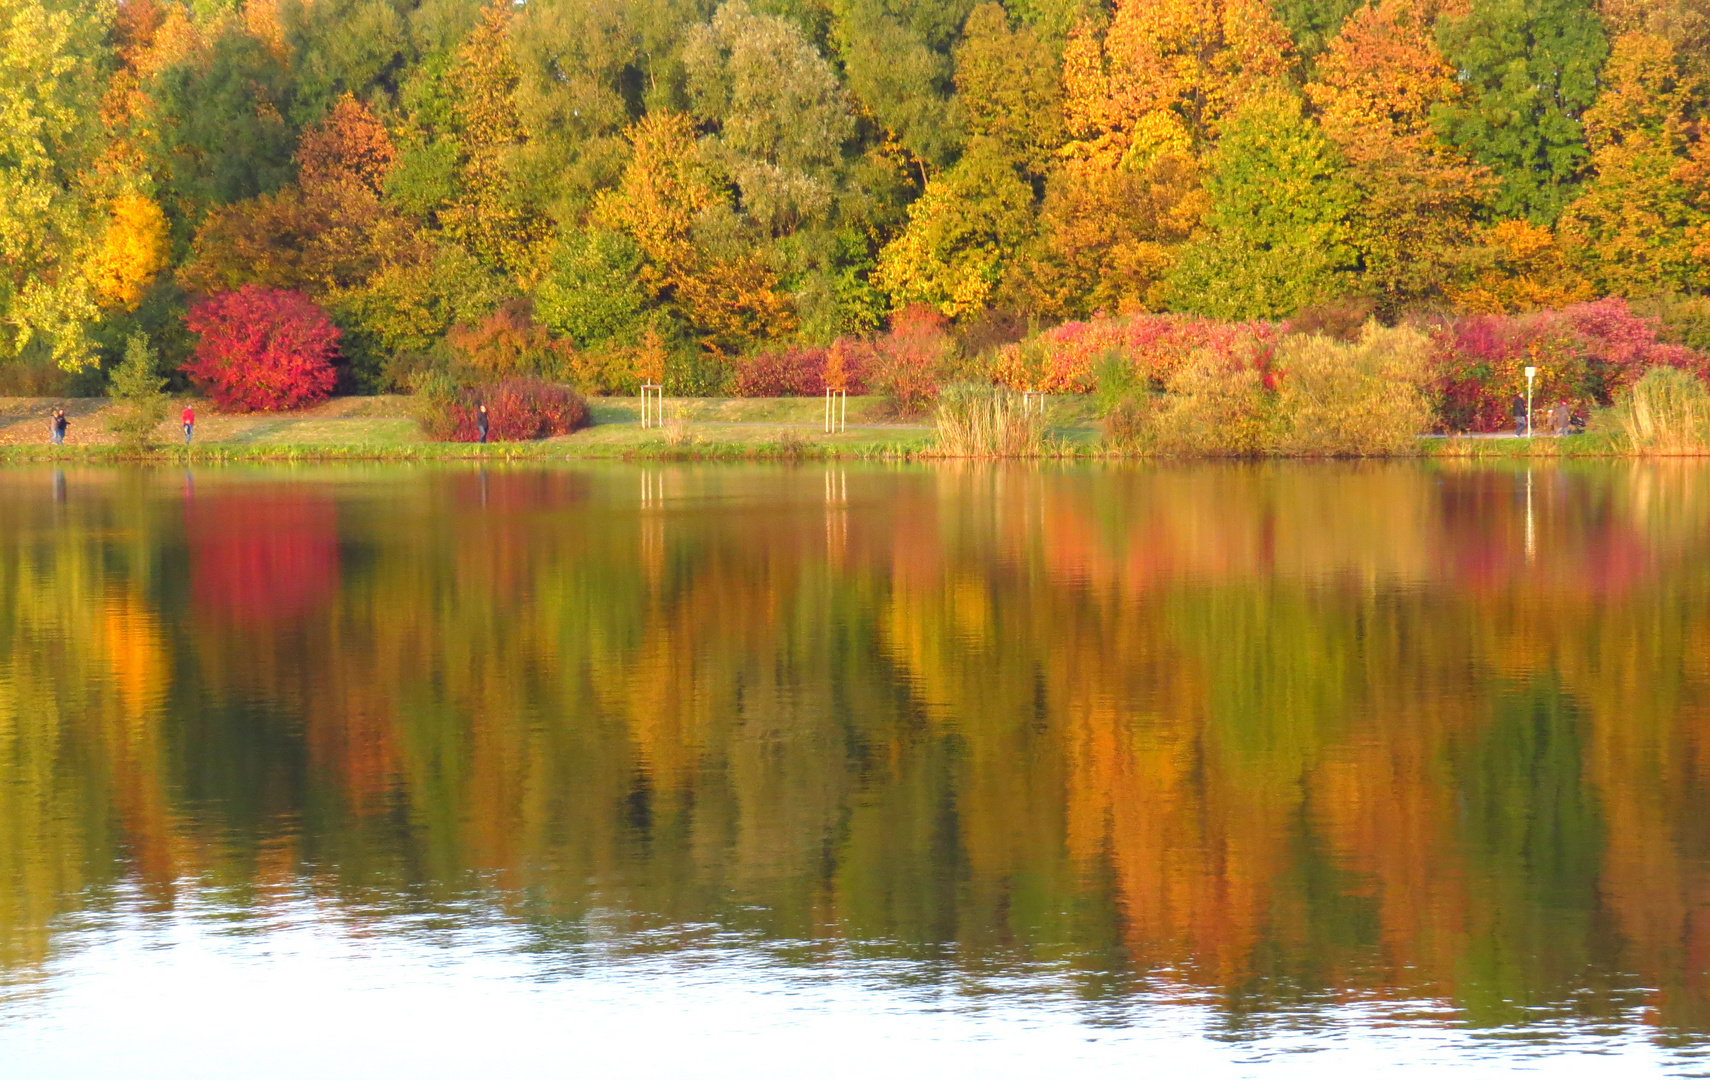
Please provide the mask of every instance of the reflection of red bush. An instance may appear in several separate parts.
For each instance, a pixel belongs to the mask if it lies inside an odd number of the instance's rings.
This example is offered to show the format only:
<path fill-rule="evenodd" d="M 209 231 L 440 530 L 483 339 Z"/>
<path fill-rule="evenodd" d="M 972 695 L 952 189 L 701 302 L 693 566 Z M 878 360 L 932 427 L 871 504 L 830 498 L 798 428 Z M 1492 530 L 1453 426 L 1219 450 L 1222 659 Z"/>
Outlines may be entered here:
<path fill-rule="evenodd" d="M 234 620 L 260 621 L 293 617 L 318 606 L 332 594 L 338 580 L 339 562 L 336 510 L 331 499 L 300 493 L 260 492 L 197 498 L 187 505 L 186 527 L 191 563 L 193 595 L 198 612 Z"/>

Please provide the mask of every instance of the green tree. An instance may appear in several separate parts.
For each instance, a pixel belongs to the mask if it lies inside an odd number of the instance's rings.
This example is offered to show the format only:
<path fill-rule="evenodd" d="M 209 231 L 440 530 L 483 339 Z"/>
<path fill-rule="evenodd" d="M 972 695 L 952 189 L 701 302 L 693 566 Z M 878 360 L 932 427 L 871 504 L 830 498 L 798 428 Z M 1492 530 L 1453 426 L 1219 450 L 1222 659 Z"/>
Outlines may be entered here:
<path fill-rule="evenodd" d="M 889 294 L 895 309 L 922 302 L 953 318 L 974 313 L 989 305 L 1032 227 L 1033 198 L 1031 189 L 1017 176 L 1000 145 L 988 138 L 975 141 L 957 165 L 929 184 L 921 198 L 910 207 L 909 227 L 882 251 L 874 279 Z"/>
<path fill-rule="evenodd" d="M 1466 17 L 1441 22 L 1438 33 L 1445 53 L 1466 88 L 1460 100 L 1441 106 L 1435 115 L 1442 136 L 1497 172 L 1500 182 L 1495 209 L 1504 216 L 1526 216 L 1540 223 L 1552 223 L 1572 197 L 1588 156 L 1580 117 L 1596 98 L 1599 73 L 1608 54 L 1608 43 L 1599 16 L 1590 0 L 1476 0 Z"/>
<path fill-rule="evenodd" d="M 1365 0 L 1277 0 L 1273 6 L 1277 17 L 1287 29 L 1300 61 L 1310 65 L 1337 35 L 1348 17 L 1365 6 Z"/>
<path fill-rule="evenodd" d="M 642 250 L 627 235 L 602 228 L 564 230 L 557 241 L 548 271 L 535 290 L 535 314 L 545 326 L 571 339 L 579 349 L 634 345 L 644 327 L 647 297 L 637 281 L 642 262 Z"/>
<path fill-rule="evenodd" d="M 768 233 L 783 234 L 802 224 L 822 222 L 830 211 L 844 144 L 854 130 L 847 102 L 831 68 L 794 24 L 775 17 L 753 14 L 742 0 L 732 0 L 722 6 L 709 24 L 695 29 L 686 43 L 684 61 L 695 116 L 716 129 L 702 139 L 703 156 L 733 182 L 743 211 Z"/>
<path fill-rule="evenodd" d="M 956 48 L 955 86 L 970 137 L 994 139 L 1027 173 L 1043 179 L 1063 138 L 1060 65 L 1050 46 L 1030 27 L 1011 30 L 1005 9 L 998 3 L 985 3 L 969 14 L 962 41 Z"/>
<path fill-rule="evenodd" d="M 1302 112 L 1298 98 L 1280 93 L 1257 99 L 1234 116 L 1209 161 L 1210 172 L 1205 181 L 1210 200 L 1205 232 L 1183 250 L 1169 281 L 1173 307 L 1225 319 L 1277 318 L 1346 290 L 1356 261 L 1346 220 L 1356 201 L 1336 148 Z"/>
<path fill-rule="evenodd" d="M 153 81 L 152 96 L 155 106 L 150 128 L 156 134 L 152 153 L 161 166 L 165 199 L 177 220 L 180 237 L 194 230 L 212 208 L 276 191 L 294 177 L 292 156 L 297 134 L 286 118 L 290 94 L 289 73 L 275 53 L 236 22 L 227 26 L 205 53 L 198 52 L 167 68 Z"/>
<path fill-rule="evenodd" d="M 623 131 L 643 110 L 641 89 L 651 53 L 646 52 L 645 33 L 662 34 L 673 20 L 649 16 L 649 12 L 625 0 L 539 0 L 521 7 L 512 25 L 509 42 L 519 76 L 514 95 L 518 119 L 530 139 L 515 151 L 514 180 L 530 189 L 531 197 L 561 224 L 581 220 L 599 191 L 617 184 L 630 150 Z"/>
<path fill-rule="evenodd" d="M 480 22 L 463 41 L 446 75 L 452 106 L 451 124 L 460 156 L 450 203 L 437 213 L 444 231 L 492 267 L 525 281 L 533 278 L 540 249 L 551 224 L 516 174 L 516 164 L 528 138 L 516 109 L 520 75 L 507 37 L 516 10 L 503 2 L 484 8 Z"/>
<path fill-rule="evenodd" d="M 167 415 L 170 401 L 164 391 L 167 380 L 159 375 L 157 357 L 145 333 L 132 333 L 127 339 L 122 361 L 109 372 L 108 394 L 118 405 L 107 422 L 108 430 L 119 436 L 123 444 L 132 448 L 144 448 L 153 444 L 156 431 Z"/>
<path fill-rule="evenodd" d="M 881 0 L 850 0 L 840 6 L 833 32 L 840 53 L 849 92 L 887 136 L 910 155 L 923 183 L 932 168 L 950 164 L 961 147 L 962 136 L 959 118 L 950 96 L 952 65 L 943 47 L 962 21 L 959 16 L 947 30 L 932 14 L 936 5 L 921 4 L 922 17 L 906 21 L 893 15 Z M 932 47 L 936 37 L 942 48 Z"/>

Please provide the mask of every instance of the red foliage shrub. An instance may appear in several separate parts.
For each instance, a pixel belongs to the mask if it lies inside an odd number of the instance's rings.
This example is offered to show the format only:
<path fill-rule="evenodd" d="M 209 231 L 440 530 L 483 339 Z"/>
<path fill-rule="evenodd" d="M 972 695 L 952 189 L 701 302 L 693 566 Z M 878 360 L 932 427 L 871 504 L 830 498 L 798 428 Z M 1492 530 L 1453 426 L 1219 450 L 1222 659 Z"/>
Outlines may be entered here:
<path fill-rule="evenodd" d="M 1475 315 L 1446 319 L 1426 327 L 1436 344 L 1430 370 L 1416 374 L 1433 397 L 1441 425 L 1449 431 L 1493 431 L 1511 426 L 1512 399 L 1525 389 L 1524 368 L 1536 367 L 1533 404 L 1565 399 L 1577 407 L 1608 403 L 1652 366 L 1667 365 L 1689 370 L 1710 382 L 1710 357 L 1683 346 L 1659 342 L 1659 322 L 1635 314 L 1624 299 L 1612 298 L 1523 315 Z M 1093 393 L 1101 364 L 1112 355 L 1128 361 L 1137 375 L 1160 389 L 1188 356 L 1203 350 L 1232 365 L 1250 365 L 1263 373 L 1265 386 L 1273 390 L 1282 373 L 1272 368 L 1272 347 L 1279 334 L 1300 331 L 1351 335 L 1364 308 L 1352 303 L 1306 311 L 1282 328 L 1266 323 L 1226 323 L 1189 315 L 1164 314 L 1068 323 L 1001 350 L 992 368 L 995 380 L 1014 389 L 1066 393 Z"/>
<path fill-rule="evenodd" d="M 935 397 L 951 344 L 947 321 L 936 309 L 916 303 L 896 314 L 889 332 L 876 342 L 867 381 L 870 387 L 888 398 L 898 412 L 906 415 L 920 412 Z"/>
<path fill-rule="evenodd" d="M 1269 323 L 1226 323 L 1190 315 L 1163 314 L 1067 323 L 1039 335 L 1032 341 L 1011 346 L 1000 353 L 993 371 L 997 381 L 1018 390 L 1041 390 L 1051 393 L 1091 393 L 1097 389 L 1097 369 L 1106 356 L 1124 356 L 1142 378 L 1161 385 L 1193 351 L 1206 349 L 1223 358 L 1265 367 L 1277 329 Z"/>
<path fill-rule="evenodd" d="M 193 356 L 181 369 L 222 408 L 238 411 L 261 411 L 289 409 L 324 400 L 337 382 L 331 360 L 338 354 L 339 331 L 315 303 L 300 293 L 247 284 L 236 291 L 219 293 L 195 304 L 186 317 L 186 326 L 201 337 Z"/>
<path fill-rule="evenodd" d="M 1654 365 L 1677 366 L 1705 377 L 1707 358 L 1689 349 L 1659 342 L 1657 321 L 1636 315 L 1624 299 L 1608 298 L 1549 311 L 1513 316 L 1483 315 L 1462 317 L 1442 323 L 1432 331 L 1439 348 L 1429 382 L 1444 429 L 1452 431 L 1496 431 L 1510 426 L 1513 397 L 1525 391 L 1524 367 L 1533 366 L 1538 370 L 1533 386 L 1533 405 L 1564 399 L 1574 406 L 1605 405 Z"/>
<path fill-rule="evenodd" d="M 488 406 L 489 441 L 527 441 L 564 434 L 586 427 L 590 422 L 589 408 L 581 395 L 565 387 L 535 379 L 513 377 L 479 388 L 464 389 L 451 396 L 433 401 L 425 412 L 424 425 L 430 437 L 441 441 L 479 442 L 478 407 L 483 402 Z"/>
<path fill-rule="evenodd" d="M 755 397 L 817 396 L 824 392 L 827 350 L 815 348 L 793 348 L 780 351 L 770 351 L 739 358 L 734 364 L 733 389 L 737 397 Z"/>

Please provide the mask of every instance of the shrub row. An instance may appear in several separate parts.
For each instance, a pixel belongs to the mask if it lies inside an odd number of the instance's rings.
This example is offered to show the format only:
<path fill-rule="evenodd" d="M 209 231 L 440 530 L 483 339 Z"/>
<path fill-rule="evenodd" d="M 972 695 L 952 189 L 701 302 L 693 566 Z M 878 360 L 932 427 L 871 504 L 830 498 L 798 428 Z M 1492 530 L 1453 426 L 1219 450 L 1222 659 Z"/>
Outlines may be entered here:
<path fill-rule="evenodd" d="M 1572 407 L 1607 406 L 1650 367 L 1666 366 L 1710 376 L 1710 358 L 1689 348 L 1659 340 L 1657 321 L 1635 313 L 1625 300 L 1612 298 L 1524 315 L 1480 315 L 1415 321 L 1405 326 L 1407 346 L 1391 360 L 1385 378 L 1417 388 L 1429 402 L 1431 423 L 1445 431 L 1494 431 L 1508 425 L 1513 396 L 1525 387 L 1524 368 L 1535 367 L 1534 402 L 1568 401 Z M 1082 394 L 1099 390 L 1101 380 L 1131 379 L 1161 391 L 1184 368 L 1250 370 L 1256 383 L 1282 394 L 1301 357 L 1293 342 L 1334 339 L 1287 324 L 1226 323 L 1185 315 L 1140 315 L 1127 318 L 1065 324 L 1001 351 L 992 367 L 994 379 L 1013 388 Z M 1404 338 L 1380 336 L 1371 348 L 1396 346 Z"/>
<path fill-rule="evenodd" d="M 729 393 L 749 397 L 817 395 L 829 387 L 886 396 L 903 415 L 924 412 L 947 383 L 977 383 L 1057 394 L 1097 394 L 1110 438 L 1188 452 L 1254 452 L 1264 447 L 1307 453 L 1314 439 L 1345 453 L 1380 452 L 1399 425 L 1479 432 L 1505 428 L 1526 367 L 1535 368 L 1534 403 L 1568 402 L 1575 409 L 1612 404 L 1652 368 L 1665 367 L 1707 378 L 1710 358 L 1692 348 L 1660 340 L 1659 320 L 1636 313 L 1625 300 L 1611 298 L 1528 314 L 1419 318 L 1389 331 L 1363 320 L 1364 309 L 1306 311 L 1288 323 L 1226 322 L 1190 315 L 1152 314 L 1074 322 L 971 356 L 974 339 L 958 340 L 941 314 L 919 305 L 895 314 L 888 332 L 869 339 L 841 338 L 828 347 L 789 347 L 726 361 L 710 353 L 701 372 L 672 371 L 672 351 L 658 329 L 646 329 L 633 349 L 599 354 L 580 352 L 536 323 L 527 300 L 506 304 L 475 325 L 453 328 L 443 356 L 400 358 L 397 372 L 423 393 L 424 422 L 437 437 L 473 439 L 476 398 L 488 400 L 492 439 L 531 438 L 573 430 L 588 421 L 582 397 L 552 384 L 570 382 L 583 391 L 632 392 L 640 382 L 664 382 L 671 393 Z M 186 373 L 225 409 L 289 409 L 322 399 L 334 389 L 340 334 L 321 310 L 300 293 L 249 286 L 198 301 L 186 322 L 201 338 Z"/>

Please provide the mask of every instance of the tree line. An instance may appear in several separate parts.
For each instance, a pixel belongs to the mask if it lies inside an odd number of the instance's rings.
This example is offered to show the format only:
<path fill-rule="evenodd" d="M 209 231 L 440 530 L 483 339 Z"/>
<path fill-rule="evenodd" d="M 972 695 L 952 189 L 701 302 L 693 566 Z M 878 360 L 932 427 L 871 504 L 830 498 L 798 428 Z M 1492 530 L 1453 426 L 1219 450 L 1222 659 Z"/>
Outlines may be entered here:
<path fill-rule="evenodd" d="M 118 359 L 128 334 L 148 332 L 173 370 L 191 351 L 183 316 L 198 299 L 252 285 L 303 293 L 339 327 L 347 389 L 400 387 L 487 324 L 525 350 L 575 352 L 586 370 L 657 363 L 680 393 L 726 386 L 734 359 L 767 348 L 872 335 L 908 307 L 933 309 L 975 343 L 1014 340 L 1029 326 L 1144 311 L 1270 321 L 1340 300 L 1391 322 L 1414 311 L 1525 312 L 1606 297 L 1694 297 L 1710 287 L 1710 5 L 1703 0 L 1196 0 L 727 0 L 533 0 L 525 5 L 454 0 L 0 0 L 9 24 L 0 96 L 11 119 L 0 139 L 0 352 L 17 370 L 86 369 Z"/>

